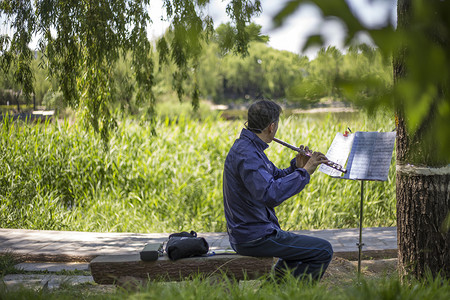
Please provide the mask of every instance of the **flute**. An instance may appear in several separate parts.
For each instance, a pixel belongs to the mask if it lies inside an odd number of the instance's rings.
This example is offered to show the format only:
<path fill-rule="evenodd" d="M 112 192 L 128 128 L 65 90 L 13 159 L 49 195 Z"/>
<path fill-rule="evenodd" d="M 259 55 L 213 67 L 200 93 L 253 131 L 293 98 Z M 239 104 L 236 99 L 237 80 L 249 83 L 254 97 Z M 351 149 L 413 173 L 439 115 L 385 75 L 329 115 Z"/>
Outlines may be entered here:
<path fill-rule="evenodd" d="M 289 144 L 281 140 L 274 137 L 273 140 L 274 141 L 284 146 L 300 153 L 309 157 L 311 157 L 312 153 L 311 153 Z M 326 165 L 339 171 L 343 173 L 345 173 L 348 171 L 345 169 L 340 165 L 331 161 L 326 162 L 328 163 L 323 163 Z"/>

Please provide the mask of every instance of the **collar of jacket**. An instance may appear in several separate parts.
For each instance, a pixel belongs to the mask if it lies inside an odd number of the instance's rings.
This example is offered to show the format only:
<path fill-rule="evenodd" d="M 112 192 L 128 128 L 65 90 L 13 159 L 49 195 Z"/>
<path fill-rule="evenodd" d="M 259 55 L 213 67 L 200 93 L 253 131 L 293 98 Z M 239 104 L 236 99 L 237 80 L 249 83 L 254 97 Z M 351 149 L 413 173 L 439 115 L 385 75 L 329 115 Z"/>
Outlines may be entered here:
<path fill-rule="evenodd" d="M 258 150 L 259 150 L 263 151 L 269 147 L 269 145 L 263 141 L 253 132 L 247 129 L 243 128 L 240 135 L 241 140 L 243 138 L 251 140 Z"/>

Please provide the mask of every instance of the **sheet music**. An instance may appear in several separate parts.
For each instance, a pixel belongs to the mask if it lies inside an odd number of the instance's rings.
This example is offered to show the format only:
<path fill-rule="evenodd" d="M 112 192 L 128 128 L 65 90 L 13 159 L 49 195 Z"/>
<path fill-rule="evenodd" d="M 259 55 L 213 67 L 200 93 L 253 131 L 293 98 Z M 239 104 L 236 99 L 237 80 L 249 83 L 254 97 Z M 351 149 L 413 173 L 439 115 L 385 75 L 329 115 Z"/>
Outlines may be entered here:
<path fill-rule="evenodd" d="M 394 147 L 396 134 L 395 132 L 356 132 L 355 134 L 351 134 L 346 137 L 341 133 L 337 133 L 326 155 L 329 160 L 344 166 L 347 170 L 346 175 L 340 172 L 323 164 L 319 167 L 319 171 L 329 175 L 329 176 L 354 180 L 374 180 L 383 181 L 387 180 L 392 157 L 393 147 Z"/>
<path fill-rule="evenodd" d="M 329 160 L 334 162 L 344 167 L 347 161 L 353 142 L 354 138 L 354 134 L 350 134 L 346 137 L 341 133 L 337 133 L 326 155 Z M 341 177 L 343 173 L 337 170 L 327 166 L 323 164 L 321 164 L 318 170 L 333 177 Z"/>
<path fill-rule="evenodd" d="M 347 167 L 348 172 L 344 176 L 344 178 L 358 180 L 378 180 L 383 181 L 387 180 L 395 140 L 396 132 L 356 132 L 352 148 L 348 162 Z"/>

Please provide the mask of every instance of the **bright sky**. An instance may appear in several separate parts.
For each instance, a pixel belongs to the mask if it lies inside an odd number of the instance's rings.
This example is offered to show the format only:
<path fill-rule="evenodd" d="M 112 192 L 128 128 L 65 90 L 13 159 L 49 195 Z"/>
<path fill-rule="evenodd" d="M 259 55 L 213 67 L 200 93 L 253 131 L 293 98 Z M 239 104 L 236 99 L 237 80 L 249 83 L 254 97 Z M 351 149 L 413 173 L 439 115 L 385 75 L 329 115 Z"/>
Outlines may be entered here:
<path fill-rule="evenodd" d="M 286 50 L 296 53 L 300 53 L 303 45 L 306 41 L 308 35 L 322 33 L 325 38 L 326 44 L 342 48 L 343 39 L 345 35 L 345 28 L 341 22 L 336 20 L 324 20 L 320 11 L 317 7 L 310 5 L 304 5 L 296 12 L 286 20 L 281 28 L 273 29 L 272 22 L 273 18 L 289 0 L 262 0 L 263 13 L 258 17 L 254 19 L 254 22 L 262 26 L 262 33 L 270 37 L 269 45 L 275 49 Z M 362 21 L 364 25 L 376 27 L 387 23 L 396 24 L 396 10 L 397 0 L 346 0 L 354 10 L 356 15 Z M 162 0 L 153 0 L 150 11 L 154 23 L 152 27 L 149 31 L 149 36 L 153 38 L 163 34 L 168 24 L 160 21 L 160 17 Z M 216 26 L 230 21 L 225 12 L 228 1 L 212 0 L 209 6 L 209 13 L 213 18 Z M 305 55 L 312 57 L 317 50 L 312 49 Z M 361 39 L 367 41 L 367 37 L 361 36 Z"/>
<path fill-rule="evenodd" d="M 342 42 L 345 35 L 345 28 L 341 22 L 336 20 L 324 20 L 319 9 L 311 5 L 304 5 L 296 12 L 286 20 L 281 28 L 273 29 L 272 23 L 272 19 L 289 0 L 262 0 L 263 13 L 258 17 L 254 19 L 254 22 L 262 26 L 262 33 L 270 37 L 269 45 L 274 48 L 281 50 L 287 50 L 296 53 L 300 53 L 302 47 L 306 40 L 308 35 L 322 33 L 328 46 L 335 46 L 342 50 Z M 355 11 L 356 15 L 368 26 L 376 26 L 388 22 L 392 24 L 396 24 L 396 0 L 346 0 Z M 163 0 L 151 0 L 150 13 L 153 23 L 149 29 L 149 38 L 155 38 L 162 35 L 169 24 L 161 20 L 161 16 L 164 12 L 162 6 Z M 209 14 L 213 17 L 215 26 L 230 21 L 225 11 L 228 1 L 216 0 L 211 0 L 208 9 Z M 4 21 L 1 17 L 0 24 L 0 34 L 11 33 L 3 24 Z M 311 49 L 304 54 L 313 57 L 317 49 Z M 37 38 L 30 46 L 35 49 Z M 364 39 L 363 35 L 360 39 Z"/>

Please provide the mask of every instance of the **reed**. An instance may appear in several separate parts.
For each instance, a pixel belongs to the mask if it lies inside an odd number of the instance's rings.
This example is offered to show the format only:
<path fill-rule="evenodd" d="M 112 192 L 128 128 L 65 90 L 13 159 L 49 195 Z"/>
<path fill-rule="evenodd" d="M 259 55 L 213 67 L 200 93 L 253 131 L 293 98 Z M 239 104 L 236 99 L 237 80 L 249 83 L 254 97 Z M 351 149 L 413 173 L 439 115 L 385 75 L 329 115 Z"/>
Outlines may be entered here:
<path fill-rule="evenodd" d="M 6 119 L 1 123 L 0 158 L 0 227 L 55 230 L 73 230 L 111 232 L 171 232 L 183 230 L 195 230 L 199 232 L 226 231 L 222 202 L 222 173 L 225 156 L 243 126 L 243 121 L 225 121 L 216 116 L 197 121 L 181 115 L 175 118 L 160 120 L 156 126 L 157 135 L 153 137 L 150 126 L 127 118 L 119 123 L 119 127 L 105 147 L 102 140 L 92 132 L 66 122 L 47 123 L 30 125 L 12 122 Z M 278 207 L 277 211 L 282 228 L 292 230 L 357 227 L 359 218 L 359 182 L 331 178 L 324 174 L 317 172 L 303 191 Z M 372 118 L 363 113 L 359 113 L 343 120 L 332 114 L 319 118 L 308 116 L 296 116 L 282 117 L 277 137 L 289 143 L 309 145 L 314 150 L 326 152 L 336 132 L 342 132 L 349 127 L 354 131 L 391 131 L 394 127 L 393 116 L 378 114 Z M 369 182 L 366 186 L 364 226 L 395 226 L 395 159 L 393 158 L 388 182 Z M 265 153 L 278 167 L 287 167 L 295 152 L 273 142 Z"/>

